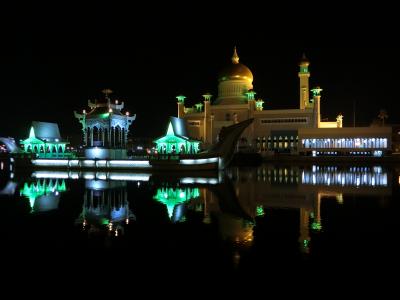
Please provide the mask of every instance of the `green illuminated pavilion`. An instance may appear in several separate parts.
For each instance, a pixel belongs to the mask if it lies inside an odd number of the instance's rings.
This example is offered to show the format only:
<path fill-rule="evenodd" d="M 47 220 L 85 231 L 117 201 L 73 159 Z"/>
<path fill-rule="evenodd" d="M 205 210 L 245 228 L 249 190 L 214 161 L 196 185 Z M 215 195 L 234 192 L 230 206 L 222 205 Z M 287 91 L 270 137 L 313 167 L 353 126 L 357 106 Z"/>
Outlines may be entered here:
<path fill-rule="evenodd" d="M 62 140 L 60 134 L 58 126 L 56 123 L 41 122 L 33 121 L 30 130 L 29 137 L 21 142 L 24 152 L 29 153 L 36 153 L 39 157 L 44 158 L 57 158 L 66 157 L 70 156 L 70 153 L 66 152 L 66 145 L 70 143 Z"/>
<path fill-rule="evenodd" d="M 153 141 L 156 145 L 157 152 L 161 154 L 194 154 L 199 152 L 200 141 L 191 139 L 187 137 L 186 129 L 185 125 L 184 120 L 174 117 L 170 117 L 170 119 L 167 130 L 166 135 Z"/>

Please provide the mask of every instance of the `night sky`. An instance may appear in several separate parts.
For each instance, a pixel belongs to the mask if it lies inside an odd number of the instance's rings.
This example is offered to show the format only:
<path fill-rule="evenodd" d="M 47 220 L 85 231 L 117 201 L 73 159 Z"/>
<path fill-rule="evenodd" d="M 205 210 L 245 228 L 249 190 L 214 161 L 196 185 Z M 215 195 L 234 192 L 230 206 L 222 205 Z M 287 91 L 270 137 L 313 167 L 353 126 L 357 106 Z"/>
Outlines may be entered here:
<path fill-rule="evenodd" d="M 184 94 L 189 105 L 200 101 L 205 91 L 217 96 L 218 74 L 225 65 L 230 63 L 233 47 L 237 45 L 240 62 L 248 66 L 255 76 L 253 84 L 258 97 L 264 100 L 266 109 L 299 108 L 297 64 L 304 51 L 310 60 L 311 86 L 319 85 L 323 88 L 321 104 L 322 118 L 334 119 L 338 113 L 344 114 L 344 126 L 353 126 L 353 103 L 356 102 L 356 126 L 368 126 L 382 107 L 388 111 L 390 123 L 400 123 L 400 115 L 398 111 L 400 72 L 398 37 L 396 20 L 386 11 L 354 15 L 354 11 L 324 9 L 309 11 L 303 15 L 293 12 L 281 11 L 282 16 L 267 10 L 259 12 L 246 10 L 238 12 L 236 8 L 223 12 L 210 10 L 204 15 L 189 6 L 185 12 L 163 13 L 162 8 L 156 13 L 152 10 L 110 11 L 104 6 L 100 12 L 75 14 L 67 12 L 37 15 L 15 19 L 8 23 L 2 38 L 2 50 L 0 58 L 1 87 L 1 101 L 0 136 L 27 137 L 30 121 L 58 122 L 62 135 L 69 138 L 80 134 L 80 125 L 73 115 L 73 111 L 87 109 L 87 100 L 101 97 L 101 89 L 112 88 L 115 98 L 125 102 L 126 108 L 138 117 L 131 127 L 133 137 L 157 137 L 165 130 L 164 126 L 168 116 L 177 114 L 175 95 Z M 303 26 L 301 20 L 306 20 Z"/>

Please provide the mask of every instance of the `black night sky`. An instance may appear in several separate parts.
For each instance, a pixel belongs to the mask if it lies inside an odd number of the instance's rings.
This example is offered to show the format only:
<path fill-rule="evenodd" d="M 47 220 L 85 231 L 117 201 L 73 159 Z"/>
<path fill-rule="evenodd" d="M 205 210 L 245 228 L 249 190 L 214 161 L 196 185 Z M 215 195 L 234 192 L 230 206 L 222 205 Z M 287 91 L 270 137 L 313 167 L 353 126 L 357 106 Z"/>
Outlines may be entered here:
<path fill-rule="evenodd" d="M 353 103 L 356 102 L 356 126 L 368 126 L 383 107 L 389 113 L 388 123 L 400 123 L 400 113 L 396 110 L 400 77 L 399 48 L 396 35 L 397 21 L 384 11 L 369 12 L 368 16 L 338 8 L 334 10 L 329 8 L 310 11 L 303 7 L 305 13 L 280 11 L 280 15 L 268 10 L 260 11 L 234 7 L 223 12 L 210 9 L 206 14 L 194 7 L 186 7 L 186 11 L 163 12 L 162 8 L 156 13 L 145 9 L 109 11 L 106 6 L 100 11 L 76 14 L 72 12 L 33 14 L 29 17 L 10 18 L 3 36 L 0 62 L 1 82 L 1 102 L 0 135 L 22 138 L 27 135 L 30 122 L 35 120 L 59 123 L 62 136 L 71 138 L 80 134 L 79 124 L 73 116 L 73 111 L 87 109 L 87 100 L 101 97 L 100 91 L 105 88 L 113 89 L 115 98 L 125 101 L 126 108 L 138 117 L 130 129 L 135 137 L 159 136 L 169 115 L 176 115 L 176 95 L 185 94 L 190 105 L 199 102 L 206 91 L 217 96 L 218 73 L 230 60 L 233 47 L 237 46 L 241 62 L 250 68 L 254 76 L 253 84 L 258 97 L 264 99 L 266 109 L 298 108 L 298 61 L 304 51 L 310 60 L 311 86 L 319 85 L 323 88 L 321 113 L 323 118 L 334 119 L 338 113 L 343 113 L 345 126 L 353 126 Z"/>

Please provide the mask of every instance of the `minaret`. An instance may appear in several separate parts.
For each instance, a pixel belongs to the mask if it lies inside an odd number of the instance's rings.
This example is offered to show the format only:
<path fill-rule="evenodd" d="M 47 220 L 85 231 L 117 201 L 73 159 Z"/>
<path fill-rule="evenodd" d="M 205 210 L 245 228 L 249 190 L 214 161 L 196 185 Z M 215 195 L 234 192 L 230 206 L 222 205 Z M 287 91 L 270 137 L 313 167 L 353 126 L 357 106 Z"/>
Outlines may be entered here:
<path fill-rule="evenodd" d="M 300 92 L 300 109 L 303 109 L 308 108 L 309 104 L 309 80 L 310 74 L 308 70 L 308 67 L 310 63 L 308 59 L 306 57 L 304 53 L 303 52 L 303 56 L 299 63 L 299 71 L 298 75 L 300 80 L 299 82 Z"/>
<path fill-rule="evenodd" d="M 314 128 L 320 128 L 321 119 L 320 114 L 320 105 L 321 93 L 322 89 L 318 86 L 311 90 L 312 94 L 313 92 L 314 111 Z"/>
<path fill-rule="evenodd" d="M 213 142 L 213 127 L 211 115 L 212 114 L 211 109 L 211 99 L 212 95 L 209 93 L 207 93 L 203 95 L 204 101 L 204 127 L 203 129 L 204 143 L 208 144 L 208 143 L 212 144 Z"/>
<path fill-rule="evenodd" d="M 184 110 L 185 106 L 184 108 L 184 102 L 186 97 L 182 95 L 178 95 L 180 96 L 176 96 L 177 100 L 178 100 L 177 105 L 178 103 L 178 118 L 183 118 L 185 113 Z"/>

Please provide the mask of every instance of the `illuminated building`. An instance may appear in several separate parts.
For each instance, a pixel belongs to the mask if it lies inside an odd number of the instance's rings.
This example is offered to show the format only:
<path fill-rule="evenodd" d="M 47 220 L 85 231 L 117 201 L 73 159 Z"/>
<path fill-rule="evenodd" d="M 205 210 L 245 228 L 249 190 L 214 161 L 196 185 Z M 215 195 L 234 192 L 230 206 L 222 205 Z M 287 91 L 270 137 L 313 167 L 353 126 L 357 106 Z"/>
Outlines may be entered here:
<path fill-rule="evenodd" d="M 30 130 L 29 137 L 21 142 L 24 152 L 29 153 L 33 153 L 37 154 L 41 158 L 57 158 L 70 157 L 71 153 L 66 152 L 66 145 L 70 143 L 62 140 L 57 123 L 41 122 L 33 121 Z"/>
<path fill-rule="evenodd" d="M 392 129 L 389 127 L 346 127 L 339 130 L 330 128 L 315 129 L 311 128 L 304 128 L 299 130 L 299 137 L 300 141 L 299 146 L 299 152 L 308 155 L 318 156 L 319 155 L 352 155 L 375 156 L 382 156 L 389 149 L 391 149 L 391 141 Z"/>
<path fill-rule="evenodd" d="M 174 117 L 170 117 L 170 119 L 167 130 L 166 135 L 155 140 L 157 152 L 161 154 L 163 153 L 170 154 L 191 154 L 198 153 L 200 141 L 190 139 L 187 137 L 186 126 L 184 120 Z"/>
<path fill-rule="evenodd" d="M 75 116 L 82 125 L 83 141 L 85 148 L 85 158 L 112 159 L 122 159 L 127 158 L 127 146 L 129 127 L 135 119 L 137 115 L 131 116 L 127 112 L 123 115 L 124 102 L 119 103 L 118 99 L 112 103 L 110 98 L 111 90 L 103 90 L 105 98 L 101 100 L 92 102 L 88 99 L 89 113 L 84 110 L 82 114 L 75 112 Z"/>
<path fill-rule="evenodd" d="M 304 55 L 299 63 L 299 108 L 272 110 L 266 108 L 263 100 L 256 97 L 256 93 L 253 89 L 253 74 L 247 66 L 239 62 L 239 57 L 235 48 L 231 63 L 219 74 L 218 95 L 215 101 L 211 101 L 212 95 L 208 94 L 203 95 L 204 100 L 191 107 L 185 107 L 185 96 L 177 96 L 178 117 L 185 119 L 188 127 L 188 133 L 191 138 L 202 140 L 206 144 L 214 144 L 218 139 L 221 128 L 240 122 L 247 119 L 254 118 L 254 122 L 247 128 L 239 142 L 239 147 L 255 149 L 264 155 L 278 153 L 305 154 L 303 139 L 307 139 L 306 135 L 311 134 L 309 130 L 325 139 L 330 139 L 336 137 L 343 139 L 362 139 L 367 138 L 386 139 L 386 142 L 382 142 L 379 147 L 371 148 L 371 155 L 383 154 L 390 146 L 390 136 L 385 128 L 375 128 L 373 132 L 371 128 L 361 128 L 355 129 L 343 128 L 343 116 L 338 114 L 336 120 L 331 122 L 321 122 L 321 88 L 317 86 L 310 90 L 309 83 L 310 74 L 309 69 L 310 62 Z M 341 154 L 349 154 L 351 147 L 345 149 Z M 317 150 L 311 143 L 310 150 Z M 331 151 L 321 151 L 321 155 L 326 153 Z M 365 151 L 358 151 L 366 155 Z"/>

